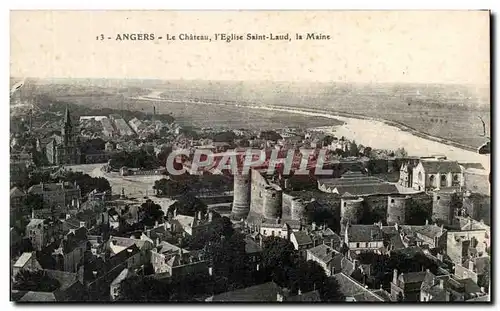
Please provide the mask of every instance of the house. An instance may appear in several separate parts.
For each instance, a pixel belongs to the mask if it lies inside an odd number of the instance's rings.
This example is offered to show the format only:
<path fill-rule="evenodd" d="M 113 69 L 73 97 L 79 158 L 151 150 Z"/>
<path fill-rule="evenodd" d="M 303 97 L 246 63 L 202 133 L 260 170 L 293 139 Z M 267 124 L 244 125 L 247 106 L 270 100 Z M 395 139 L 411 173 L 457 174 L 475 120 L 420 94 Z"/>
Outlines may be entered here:
<path fill-rule="evenodd" d="M 79 267 L 83 264 L 84 260 L 84 255 L 89 246 L 87 236 L 88 231 L 85 227 L 81 227 L 77 229 L 71 229 L 69 233 L 64 236 L 60 243 L 58 248 L 53 251 L 52 256 L 55 260 L 57 269 L 58 270 L 69 272 L 77 272 Z"/>
<path fill-rule="evenodd" d="M 30 221 L 26 227 L 26 236 L 30 241 L 34 249 L 40 251 L 49 244 L 54 242 L 59 236 L 62 232 L 62 223 L 57 219 L 37 219 L 35 218 Z"/>
<path fill-rule="evenodd" d="M 463 185 L 463 176 L 462 169 L 457 161 L 446 160 L 442 159 L 421 159 L 417 165 L 413 169 L 413 188 L 416 190 L 430 190 L 444 188 L 458 188 Z"/>
<path fill-rule="evenodd" d="M 295 250 L 299 251 L 302 255 L 306 255 L 305 249 L 306 250 L 313 247 L 314 245 L 313 241 L 309 235 L 304 231 L 298 231 L 296 232 L 292 232 L 290 236 L 290 241 L 294 246 Z"/>
<path fill-rule="evenodd" d="M 22 270 L 26 270 L 30 271 L 37 270 L 41 270 L 42 268 L 39 262 L 37 261 L 36 256 L 36 252 L 24 252 L 17 260 L 14 264 L 12 270 L 12 276 L 14 277 Z"/>
<path fill-rule="evenodd" d="M 247 236 L 246 238 L 245 236 L 245 252 L 249 262 L 252 263 L 252 264 L 256 272 L 260 269 L 260 264 L 262 259 L 261 254 L 262 256 L 262 239 L 257 240 L 260 242 L 256 242 L 253 238 Z"/>
<path fill-rule="evenodd" d="M 491 268 L 491 260 L 489 256 L 484 256 L 482 257 L 478 257 L 472 258 L 468 260 L 463 264 L 455 264 L 455 270 L 454 275 L 459 279 L 470 279 L 482 287 L 489 288 L 489 280 Z"/>
<path fill-rule="evenodd" d="M 189 275 L 204 274 L 209 274 L 209 261 L 204 258 L 202 252 L 197 252 L 195 251 L 189 252 L 181 248 L 176 247 L 178 250 L 177 252 L 174 245 L 169 246 L 171 247 L 153 248 L 151 251 L 151 260 L 155 273 L 162 278 L 182 278 Z"/>
<path fill-rule="evenodd" d="M 338 273 L 333 276 L 339 285 L 339 289 L 345 297 L 346 301 L 355 302 L 384 302 L 385 300 L 382 296 L 378 295 L 375 291 L 370 290 L 361 284 L 351 277 L 343 273 Z"/>
<path fill-rule="evenodd" d="M 79 186 L 75 183 L 62 182 L 60 183 L 42 183 L 35 185 L 31 186 L 28 190 L 28 194 L 33 194 L 42 196 L 44 202 L 47 206 L 54 207 L 57 211 L 61 212 L 65 212 L 71 207 L 75 207 L 81 199 L 81 192 Z"/>
<path fill-rule="evenodd" d="M 420 302 L 434 302 L 438 301 L 442 302 L 457 301 L 464 301 L 486 295 L 484 288 L 480 288 L 475 282 L 470 279 L 457 279 L 451 275 L 436 276 L 427 270 L 426 275 L 422 283 L 421 287 Z"/>
<path fill-rule="evenodd" d="M 314 291 L 303 293 L 299 290 L 296 295 L 291 295 L 289 290 L 282 288 L 272 281 L 267 283 L 261 284 L 224 293 L 209 297 L 204 301 L 209 302 L 319 302 L 321 299 L 318 291 Z"/>
<path fill-rule="evenodd" d="M 436 248 L 442 249 L 446 249 L 447 239 L 447 230 L 443 226 L 439 226 L 436 224 L 428 224 L 421 226 L 417 226 L 401 225 L 401 232 L 403 241 L 407 247 L 413 245 L 421 247 L 426 247 L 431 249 Z"/>
<path fill-rule="evenodd" d="M 426 275 L 426 271 L 418 272 L 413 272 L 397 274 L 399 272 L 395 269 L 393 272 L 393 279 L 391 283 L 391 300 L 396 301 L 415 302 L 420 301 L 420 289 Z"/>
<path fill-rule="evenodd" d="M 116 278 L 111 282 L 110 287 L 110 297 L 111 301 L 113 301 L 117 300 L 120 294 L 120 286 L 122 281 L 131 277 L 136 276 L 136 273 L 132 270 L 128 268 L 124 268 Z"/>
<path fill-rule="evenodd" d="M 350 251 L 353 251 L 358 253 L 365 251 L 382 252 L 384 249 L 384 237 L 381 230 L 380 226 L 376 225 L 350 225 L 350 224 L 346 226 L 345 237 L 345 243 L 348 247 Z"/>
<path fill-rule="evenodd" d="M 174 210 L 174 217 L 170 220 L 171 228 L 172 232 L 180 232 L 185 235 L 196 237 L 202 235 L 207 232 L 211 225 L 213 220 L 213 212 L 209 212 L 205 215 L 202 214 L 201 211 L 197 212 L 194 217 L 185 215 L 178 214 Z"/>
<path fill-rule="evenodd" d="M 321 244 L 325 244 L 329 246 L 338 251 L 339 251 L 345 241 L 337 234 L 329 228 L 321 228 L 317 229 L 314 223 L 313 228 L 310 233 L 313 241 L 314 246 Z"/>
<path fill-rule="evenodd" d="M 144 263 L 141 259 L 141 251 L 133 242 L 131 245 L 112 255 L 106 255 L 104 260 L 99 258 L 88 263 L 81 267 L 79 272 L 83 277 L 85 286 L 89 295 L 93 299 L 109 299 L 111 284 L 125 268 L 132 269 L 141 267 Z"/>
<path fill-rule="evenodd" d="M 26 196 L 26 193 L 25 193 L 17 187 L 13 187 L 10 191 L 10 205 L 11 213 L 16 213 L 21 211 L 23 207 Z"/>
<path fill-rule="evenodd" d="M 306 258 L 308 261 L 311 260 L 317 262 L 324 270 L 327 276 L 331 276 L 336 273 L 339 268 L 339 264 L 335 264 L 336 262 L 340 262 L 343 256 L 332 248 L 330 246 L 322 244 L 312 248 L 306 250 Z"/>
<path fill-rule="evenodd" d="M 446 252 L 451 261 L 457 265 L 463 265 L 468 260 L 477 257 L 482 257 L 487 253 L 490 248 L 491 239 L 489 230 L 469 230 L 465 231 L 449 232 L 447 234 Z"/>
<path fill-rule="evenodd" d="M 56 302 L 81 301 L 85 299 L 84 293 L 85 295 L 84 287 L 80 281 L 79 281 L 77 273 L 72 273 L 53 270 L 43 270 L 47 276 L 58 281 L 60 285 L 57 289 L 51 292 L 27 291 L 19 291 L 17 301 L 22 302 Z"/>
<path fill-rule="evenodd" d="M 259 230 L 260 235 L 265 237 L 270 236 L 275 236 L 283 238 L 289 240 L 292 232 L 300 231 L 301 228 L 300 221 L 296 221 L 292 220 L 283 221 L 278 219 L 274 222 L 267 222 L 263 221 L 260 225 Z"/>
<path fill-rule="evenodd" d="M 153 247 L 153 245 L 150 241 L 138 239 L 121 237 L 114 236 L 110 236 L 110 237 L 104 246 L 105 250 L 110 252 L 111 257 L 118 255 L 122 251 L 130 248 L 133 246 L 137 247 L 139 254 L 139 259 L 140 263 L 137 265 L 146 264 L 150 262 L 150 251 Z"/>

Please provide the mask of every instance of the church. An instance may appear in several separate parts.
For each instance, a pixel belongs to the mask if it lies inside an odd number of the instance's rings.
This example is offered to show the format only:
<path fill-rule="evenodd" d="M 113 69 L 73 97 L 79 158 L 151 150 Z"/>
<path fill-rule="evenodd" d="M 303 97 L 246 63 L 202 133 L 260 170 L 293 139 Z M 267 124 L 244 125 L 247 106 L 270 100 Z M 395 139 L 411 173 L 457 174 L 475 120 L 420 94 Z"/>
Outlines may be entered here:
<path fill-rule="evenodd" d="M 53 135 L 46 146 L 46 155 L 49 163 L 54 165 L 71 164 L 80 164 L 81 156 L 79 142 L 78 131 L 76 127 L 73 123 L 68 109 L 66 107 L 64 123 L 61 131 L 61 135 Z"/>

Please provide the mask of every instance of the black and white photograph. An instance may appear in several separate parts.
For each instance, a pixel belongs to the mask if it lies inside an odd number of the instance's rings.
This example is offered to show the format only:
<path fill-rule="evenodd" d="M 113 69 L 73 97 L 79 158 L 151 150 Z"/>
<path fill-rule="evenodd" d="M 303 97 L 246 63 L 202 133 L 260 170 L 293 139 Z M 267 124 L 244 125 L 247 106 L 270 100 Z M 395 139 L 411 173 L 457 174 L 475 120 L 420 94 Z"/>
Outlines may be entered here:
<path fill-rule="evenodd" d="M 491 229 L 492 217 L 490 47 L 490 10 L 332 10 L 303 11 L 35 10 L 10 11 L 10 125 L 9 144 L 10 166 L 10 301 L 18 303 L 228 303 L 403 303 L 491 303 Z"/>

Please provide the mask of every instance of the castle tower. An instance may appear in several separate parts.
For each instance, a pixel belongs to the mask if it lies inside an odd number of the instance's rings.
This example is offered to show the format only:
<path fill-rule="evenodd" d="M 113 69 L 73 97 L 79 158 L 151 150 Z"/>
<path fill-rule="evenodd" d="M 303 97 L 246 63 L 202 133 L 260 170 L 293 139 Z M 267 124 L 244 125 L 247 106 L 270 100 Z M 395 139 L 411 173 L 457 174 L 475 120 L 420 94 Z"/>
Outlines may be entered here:
<path fill-rule="evenodd" d="M 282 214 L 282 193 L 281 189 L 270 187 L 266 187 L 262 193 L 263 197 L 263 211 L 264 217 L 270 219 L 274 219 L 281 218 Z"/>
<path fill-rule="evenodd" d="M 347 197 L 342 197 L 341 200 L 341 224 L 349 223 L 352 224 L 357 224 L 362 215 L 363 209 L 363 202 L 364 202 L 363 198 Z"/>
<path fill-rule="evenodd" d="M 409 196 L 388 196 L 387 215 L 387 222 L 389 225 L 398 224 L 404 224 L 405 222 L 407 201 L 411 200 Z"/>
<path fill-rule="evenodd" d="M 246 218 L 250 210 L 250 174 L 240 174 L 242 173 L 234 175 L 233 201 L 231 213 L 231 217 L 235 219 L 239 219 Z"/>
<path fill-rule="evenodd" d="M 433 193 L 432 214 L 432 220 L 436 222 L 440 222 L 444 224 L 451 224 L 453 220 L 455 210 L 457 206 L 458 201 L 458 197 L 456 192 L 452 190 L 437 190 Z"/>

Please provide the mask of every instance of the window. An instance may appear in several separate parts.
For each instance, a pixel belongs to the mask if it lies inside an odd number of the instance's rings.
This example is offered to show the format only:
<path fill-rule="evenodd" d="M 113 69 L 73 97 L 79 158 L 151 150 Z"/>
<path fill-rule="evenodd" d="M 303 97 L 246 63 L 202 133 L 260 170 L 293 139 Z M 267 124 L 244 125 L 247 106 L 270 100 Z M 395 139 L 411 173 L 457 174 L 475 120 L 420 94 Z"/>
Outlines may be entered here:
<path fill-rule="evenodd" d="M 422 174 L 420 171 L 418 174 L 418 180 L 421 181 L 422 181 Z"/>
<path fill-rule="evenodd" d="M 266 230 L 263 230 L 263 234 L 265 235 L 266 234 Z"/>
<path fill-rule="evenodd" d="M 396 201 L 393 199 L 391 199 L 390 203 L 394 203 Z"/>
<path fill-rule="evenodd" d="M 435 181 L 435 176 L 434 175 L 430 175 L 429 179 L 430 185 L 434 185 Z"/>
<path fill-rule="evenodd" d="M 446 186 L 447 182 L 447 176 L 445 175 L 441 175 L 441 186 Z"/>
<path fill-rule="evenodd" d="M 360 247 L 360 243 L 356 243 L 356 248 L 359 248 Z"/>

